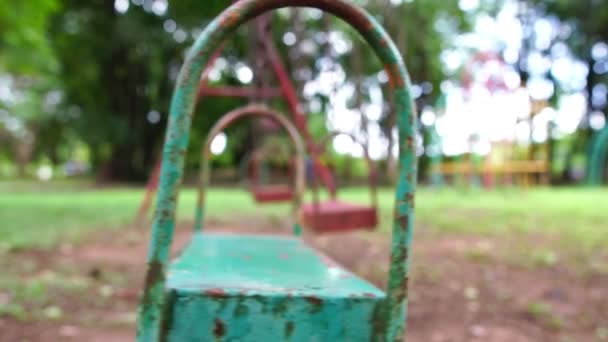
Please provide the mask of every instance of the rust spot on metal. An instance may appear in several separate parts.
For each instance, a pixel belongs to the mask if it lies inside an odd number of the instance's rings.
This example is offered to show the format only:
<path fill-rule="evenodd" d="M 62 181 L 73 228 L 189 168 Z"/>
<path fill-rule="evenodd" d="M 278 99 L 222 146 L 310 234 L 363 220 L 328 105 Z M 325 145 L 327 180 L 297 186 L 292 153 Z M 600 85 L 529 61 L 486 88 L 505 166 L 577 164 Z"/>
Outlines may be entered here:
<path fill-rule="evenodd" d="M 288 321 L 285 325 L 285 327 L 284 334 L 287 339 L 291 338 L 291 336 L 293 333 L 295 327 L 294 322 L 290 321 Z"/>
<path fill-rule="evenodd" d="M 396 299 L 400 302 L 404 301 L 408 296 L 408 288 L 409 280 L 408 276 L 405 276 L 401 279 L 399 287 L 396 292 L 395 295 Z"/>
<path fill-rule="evenodd" d="M 144 285 L 144 296 L 143 301 L 147 302 L 151 299 L 147 294 L 151 294 L 151 288 L 156 284 L 164 282 L 164 269 L 163 264 L 157 261 L 150 261 L 149 263 Z"/>
<path fill-rule="evenodd" d="M 289 300 L 287 299 L 282 299 L 274 305 L 272 311 L 274 315 L 280 317 L 284 317 L 284 316 L 288 309 L 289 304 Z"/>
<path fill-rule="evenodd" d="M 412 136 L 408 136 L 406 139 L 406 143 L 408 148 L 410 148 L 410 149 L 414 147 L 414 140 Z"/>
<path fill-rule="evenodd" d="M 279 258 L 283 260 L 285 260 L 289 258 L 289 254 L 287 253 L 283 253 L 279 255 Z"/>
<path fill-rule="evenodd" d="M 235 312 L 235 316 L 238 317 L 244 317 L 248 315 L 249 313 L 249 308 L 245 305 L 241 303 L 236 307 Z"/>
<path fill-rule="evenodd" d="M 308 296 L 303 298 L 313 306 L 313 311 L 318 311 L 321 309 L 323 302 L 324 301 L 320 298 L 313 296 Z"/>
<path fill-rule="evenodd" d="M 390 89 L 393 89 L 395 86 L 394 75 L 391 74 L 390 70 L 387 65 L 384 65 L 383 68 L 387 76 Z"/>
<path fill-rule="evenodd" d="M 173 323 L 173 309 L 175 302 L 177 298 L 175 290 L 171 290 L 167 297 L 167 302 L 164 304 L 162 318 L 160 325 L 160 342 L 164 342 L 168 339 L 169 331 Z"/>
<path fill-rule="evenodd" d="M 409 215 L 401 215 L 403 216 L 399 216 L 398 219 L 402 228 L 403 228 L 404 232 L 407 232 L 409 220 Z"/>
<path fill-rule="evenodd" d="M 414 206 L 414 194 L 410 192 L 407 192 L 405 196 L 405 202 L 413 208 Z"/>
<path fill-rule="evenodd" d="M 377 298 L 375 297 L 377 296 L 372 293 L 366 292 L 362 294 L 364 296 L 362 297 L 371 298 Z"/>
<path fill-rule="evenodd" d="M 408 246 L 403 245 L 401 249 L 401 255 L 400 255 L 403 262 L 404 262 L 408 259 L 409 255 L 409 251 L 407 247 Z"/>
<path fill-rule="evenodd" d="M 374 339 L 376 341 L 382 341 L 386 340 L 385 335 L 387 323 L 386 316 L 386 306 L 382 304 L 377 304 L 374 309 L 371 323 L 373 327 Z"/>
<path fill-rule="evenodd" d="M 215 298 L 225 298 L 229 295 L 222 289 L 218 288 L 212 288 L 214 289 L 209 289 L 204 291 L 204 294 L 210 297 Z"/>
<path fill-rule="evenodd" d="M 390 64 L 387 66 L 390 74 L 393 75 L 394 80 L 394 84 L 396 87 L 403 88 L 405 85 L 404 79 L 401 76 L 400 70 L 398 64 Z"/>
<path fill-rule="evenodd" d="M 214 322 L 214 327 L 213 332 L 215 337 L 217 338 L 221 338 L 225 335 L 226 331 L 226 328 L 224 322 L 223 322 L 219 319 L 216 318 Z"/>

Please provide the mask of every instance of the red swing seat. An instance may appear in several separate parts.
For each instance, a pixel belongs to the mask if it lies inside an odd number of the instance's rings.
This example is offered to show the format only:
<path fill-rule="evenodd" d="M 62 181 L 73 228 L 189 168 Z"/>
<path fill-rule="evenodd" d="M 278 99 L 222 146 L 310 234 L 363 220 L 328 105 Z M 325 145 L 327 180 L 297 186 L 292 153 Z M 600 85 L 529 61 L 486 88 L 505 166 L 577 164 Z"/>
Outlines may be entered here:
<path fill-rule="evenodd" d="M 332 131 L 325 136 L 320 142 L 319 146 L 324 148 L 331 139 L 339 135 L 345 135 L 350 137 L 354 142 L 360 144 L 364 151 L 364 155 L 368 165 L 369 171 L 369 184 L 372 203 L 367 205 L 344 202 L 335 198 L 335 189 L 329 191 L 331 198 L 327 200 L 318 200 L 316 179 L 313 176 L 313 191 L 315 194 L 315 200 L 310 203 L 302 204 L 301 209 L 302 221 L 306 227 L 318 233 L 341 232 L 346 232 L 356 230 L 374 230 L 378 223 L 376 184 L 376 171 L 372 161 L 369 156 L 367 146 L 359 141 L 352 134 L 340 131 Z"/>
<path fill-rule="evenodd" d="M 318 233 L 335 232 L 344 232 L 354 230 L 373 230 L 377 225 L 378 221 L 376 207 L 350 203 L 337 200 L 328 200 L 317 203 L 309 203 L 302 205 L 303 223 L 310 229 Z"/>
<path fill-rule="evenodd" d="M 256 202 L 261 203 L 265 203 L 282 202 L 291 201 L 293 197 L 293 191 L 289 185 L 255 185 L 251 187 L 251 192 Z"/>

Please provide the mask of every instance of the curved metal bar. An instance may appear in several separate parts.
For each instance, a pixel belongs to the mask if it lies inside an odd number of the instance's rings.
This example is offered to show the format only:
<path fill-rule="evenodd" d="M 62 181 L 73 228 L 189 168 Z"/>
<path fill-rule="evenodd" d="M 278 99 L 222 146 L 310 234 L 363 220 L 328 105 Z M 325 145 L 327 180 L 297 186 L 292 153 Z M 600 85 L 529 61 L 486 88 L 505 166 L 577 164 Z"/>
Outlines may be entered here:
<path fill-rule="evenodd" d="M 305 148 L 302 139 L 294 125 L 285 117 L 278 112 L 271 110 L 264 106 L 258 105 L 250 105 L 232 111 L 224 115 L 211 129 L 206 139 L 201 155 L 201 160 L 202 164 L 199 181 L 197 204 L 196 209 L 194 231 L 201 231 L 203 227 L 205 203 L 205 193 L 210 181 L 210 173 L 211 145 L 213 138 L 229 126 L 241 118 L 249 116 L 254 116 L 268 118 L 274 121 L 285 129 L 296 150 L 296 172 L 294 188 L 294 195 L 292 200 L 293 208 L 293 231 L 295 235 L 300 235 L 302 227 L 298 213 L 301 204 L 305 181 L 304 168 Z"/>
<path fill-rule="evenodd" d="M 587 168 L 587 183 L 590 185 L 601 185 L 603 173 L 608 157 L 608 125 L 600 131 L 597 132 L 591 143 L 591 151 Z"/>
<path fill-rule="evenodd" d="M 372 205 L 375 208 L 377 208 L 378 199 L 377 198 L 377 169 L 369 155 L 369 152 L 367 143 L 361 142 L 354 134 L 347 132 L 336 130 L 330 132 L 320 140 L 318 144 L 322 149 L 319 153 L 326 153 L 327 146 L 330 140 L 338 136 L 343 135 L 350 137 L 354 142 L 362 147 L 364 152 L 364 158 L 368 166 L 368 180 Z M 317 191 L 316 185 L 313 189 L 313 191 Z M 335 194 L 331 197 L 335 199 Z M 313 198 L 318 199 L 318 195 Z"/>
<path fill-rule="evenodd" d="M 190 50 L 179 74 L 171 104 L 168 127 L 163 153 L 160 187 L 152 230 L 144 292 L 141 300 L 137 325 L 139 341 L 157 341 L 160 335 L 166 296 L 164 285 L 169 254 L 175 224 L 177 196 L 183 173 L 184 157 L 188 143 L 190 126 L 201 72 L 216 48 L 242 24 L 263 13 L 285 7 L 313 7 L 335 15 L 357 30 L 374 51 L 384 66 L 393 90 L 393 99 L 397 116 L 400 155 L 399 160 L 400 169 L 395 197 L 389 277 L 387 288 L 387 296 L 373 323 L 376 340 L 400 341 L 404 333 L 408 292 L 408 276 L 409 254 L 414 225 L 414 197 L 416 181 L 415 127 L 416 123 L 415 107 L 410 92 L 410 81 L 405 65 L 395 44 L 376 20 L 364 10 L 346 0 L 242 0 L 232 5 L 205 27 Z"/>

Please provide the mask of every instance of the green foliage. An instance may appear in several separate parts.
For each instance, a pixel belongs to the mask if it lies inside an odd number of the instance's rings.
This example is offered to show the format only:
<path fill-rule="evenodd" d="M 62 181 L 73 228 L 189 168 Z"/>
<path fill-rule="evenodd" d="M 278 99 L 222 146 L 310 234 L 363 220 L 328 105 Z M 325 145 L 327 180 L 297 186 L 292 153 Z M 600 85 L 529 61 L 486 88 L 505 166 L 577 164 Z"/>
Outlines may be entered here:
<path fill-rule="evenodd" d="M 7 71 L 31 74 L 43 70 L 47 71 L 52 70 L 55 65 L 52 51 L 44 34 L 47 28 L 49 16 L 59 9 L 58 0 L 29 0 L 27 1 L 0 1 L 0 68 Z"/>
<path fill-rule="evenodd" d="M 327 162 L 335 173 L 338 180 L 350 181 L 355 180 L 367 180 L 367 176 L 369 175 L 369 168 L 365 159 L 359 158 L 355 158 L 349 155 L 339 154 L 333 152 L 330 157 L 326 158 Z"/>
<path fill-rule="evenodd" d="M 593 56 L 592 50 L 597 43 L 607 44 L 608 40 L 608 0 L 583 0 L 579 1 L 557 0 L 546 1 L 538 0 L 526 0 L 539 15 L 547 16 L 560 24 L 562 32 L 554 42 L 565 42 L 574 56 L 585 64 L 588 70 L 585 81 L 584 88 L 587 98 L 587 115 L 583 118 L 587 123 L 593 110 L 603 112 L 606 118 L 606 106 L 605 101 L 596 101 L 599 97 L 595 94 L 596 86 L 608 83 L 608 73 L 602 71 L 603 67 L 607 62 L 606 57 Z M 582 125 L 574 135 L 574 140 L 571 145 L 566 162 L 568 168 L 574 168 L 575 156 L 579 154 L 584 154 L 591 136 L 591 129 L 586 125 Z M 572 91 L 570 82 L 563 82 L 566 84 L 556 84 L 559 86 L 557 94 L 561 91 L 565 92 Z"/>
<path fill-rule="evenodd" d="M 565 22 L 571 25 L 573 30 L 569 40 L 569 45 L 580 56 L 589 56 L 589 49 L 593 43 L 601 41 L 608 42 L 608 1 L 604 0 L 583 0 L 579 1 L 557 0 L 546 1 L 532 0 L 531 3 L 538 6 L 549 14 L 555 15 Z"/>
<path fill-rule="evenodd" d="M 120 14 L 115 10 L 113 1 L 86 2 L 69 0 L 63 0 L 63 11 L 53 17 L 50 33 L 50 37 L 61 65 L 62 87 L 65 94 L 64 109 L 73 113 L 68 124 L 90 148 L 93 166 L 101 171 L 104 178 L 131 180 L 144 178 L 158 158 L 175 76 L 182 61 L 185 50 L 197 34 L 226 4 L 220 1 L 203 2 L 197 1 L 171 2 L 166 13 L 161 15 L 156 14 L 149 8 L 131 3 L 126 12 Z M 242 101 L 232 99 L 205 99 L 205 112 L 196 114 L 194 125 L 195 132 L 206 132 L 216 118 Z M 193 138 L 194 142 L 189 153 L 197 163 L 203 135 L 194 133 Z M 238 55 L 242 45 L 237 38 L 227 50 L 229 55 Z M 161 121 L 148 121 L 155 116 Z"/>
<path fill-rule="evenodd" d="M 116 11 L 113 1 L 35 0 L 0 4 L 0 65 L 10 65 L 16 79 L 21 81 L 25 73 L 29 73 L 28 83 L 18 86 L 28 97 L 19 106 L 10 109 L 10 114 L 20 118 L 31 135 L 36 136 L 32 159 L 46 157 L 56 164 L 68 160 L 76 149 L 84 143 L 88 148 L 93 168 L 103 178 L 119 180 L 144 180 L 159 156 L 175 74 L 183 60 L 184 52 L 204 26 L 228 4 L 222 0 L 200 1 L 191 0 L 170 1 L 166 13 L 154 13 L 149 7 L 131 2 L 124 13 Z M 364 5 L 386 25 L 404 53 L 415 83 L 430 82 L 434 85 L 433 97 L 443 76 L 440 58 L 441 49 L 449 42 L 449 37 L 435 25 L 440 22 L 454 31 L 466 28 L 466 19 L 455 2 L 432 1 L 404 2 L 397 6 L 375 0 Z M 201 144 L 209 127 L 224 113 L 238 105 L 246 103 L 248 99 L 214 98 L 204 100 L 194 119 L 187 166 L 191 169 L 198 165 Z M 243 27 L 225 44 L 223 54 L 228 66 L 222 72 L 222 78 L 213 84 L 240 85 L 235 73 L 237 63 L 252 64 L 251 27 Z M 359 82 L 366 78 L 374 79 L 381 66 L 368 49 L 356 49 L 339 57 L 349 81 Z M 300 62 L 292 60 L 290 48 L 282 43 L 283 34 L 295 28 L 288 10 L 274 16 L 273 36 L 293 75 Z M 316 50 L 301 62 L 315 74 L 321 46 L 314 36 L 324 26 L 318 16 L 305 14 L 303 18 L 306 29 L 305 39 L 317 45 Z M 239 143 L 230 147 L 220 163 L 233 163 L 249 152 L 247 144 Z M 325 112 L 308 117 L 313 137 L 326 132 Z M 330 30 L 341 32 L 347 40 L 355 39 L 355 33 L 338 20 L 332 20 Z M 253 139 L 245 124 L 229 130 L 240 141 L 246 142 Z M 50 94 L 58 95 L 60 102 L 52 106 L 46 105 Z M 363 61 L 362 71 L 352 64 L 354 58 Z M 150 115 L 160 114 L 160 122 L 149 122 Z M 285 104 L 272 100 L 272 105 L 285 109 Z M 301 89 L 306 80 L 295 79 Z M 13 153 L 3 153 L 14 159 Z M 366 99 L 371 95 L 364 91 Z"/>
<path fill-rule="evenodd" d="M 430 0 L 432 1 L 406 1 L 394 10 L 385 10 L 385 24 L 389 33 L 396 39 L 399 48 L 404 57 L 414 83 L 430 82 L 433 86 L 433 91 L 424 102 L 432 104 L 440 93 L 440 84 L 445 78 L 445 73 L 440 59 L 444 49 L 449 48 L 455 35 L 469 28 L 468 18 L 459 8 L 457 1 Z"/>

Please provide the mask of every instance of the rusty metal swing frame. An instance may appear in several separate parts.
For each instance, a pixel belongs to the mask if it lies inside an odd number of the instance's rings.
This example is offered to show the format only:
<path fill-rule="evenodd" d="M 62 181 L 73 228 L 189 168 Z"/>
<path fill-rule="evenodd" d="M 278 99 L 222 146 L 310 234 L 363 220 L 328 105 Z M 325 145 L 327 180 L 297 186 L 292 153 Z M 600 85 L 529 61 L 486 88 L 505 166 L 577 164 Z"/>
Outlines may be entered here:
<path fill-rule="evenodd" d="M 308 128 L 307 122 L 298 100 L 297 91 L 289 75 L 287 68 L 270 35 L 263 26 L 267 24 L 269 17 L 258 17 L 256 21 L 256 28 L 262 48 L 262 52 L 270 63 L 272 70 L 275 74 L 280 88 L 275 88 L 264 86 L 258 87 L 210 86 L 208 76 L 214 63 L 221 55 L 223 49 L 220 45 L 212 55 L 201 75 L 197 96 L 198 100 L 205 97 L 245 97 L 260 100 L 283 97 L 295 124 L 305 141 L 308 154 L 312 157 L 315 172 L 320 176 L 321 180 L 328 191 L 333 194 L 336 190 L 330 171 L 318 158 L 319 153 L 318 147 L 314 142 Z M 140 224 L 150 209 L 154 195 L 158 189 L 161 163 L 159 158 L 146 185 L 146 190 L 135 219 L 136 225 Z"/>
<path fill-rule="evenodd" d="M 316 177 L 313 176 L 312 186 L 313 194 L 313 201 L 302 206 L 301 214 L 303 218 L 304 225 L 316 232 L 322 233 L 331 232 L 342 232 L 360 229 L 373 229 L 378 225 L 377 206 L 377 170 L 369 154 L 368 144 L 362 142 L 353 134 L 346 132 L 335 130 L 330 132 L 324 137 L 320 141 L 318 145 L 323 149 L 322 152 L 327 152 L 327 148 L 330 141 L 334 138 L 342 135 L 350 137 L 353 142 L 361 146 L 363 150 L 368 169 L 368 183 L 370 194 L 371 205 L 361 205 L 344 202 L 337 199 L 337 192 L 329 193 L 329 199 L 324 201 L 320 200 L 319 191 L 317 184 Z"/>
<path fill-rule="evenodd" d="M 205 200 L 205 193 L 209 186 L 211 151 L 210 147 L 214 137 L 228 127 L 244 117 L 253 117 L 269 119 L 278 124 L 286 131 L 291 142 L 295 148 L 295 175 L 291 199 L 294 215 L 295 217 L 300 206 L 303 190 L 305 185 L 304 172 L 304 168 L 305 148 L 299 133 L 293 124 L 283 115 L 264 106 L 254 104 L 234 110 L 226 114 L 213 126 L 208 135 L 201 154 L 201 169 L 199 177 L 199 181 L 197 203 L 195 214 L 195 218 L 194 231 L 201 231 L 203 227 Z M 294 233 L 299 236 L 301 229 L 299 223 L 294 225 Z"/>
<path fill-rule="evenodd" d="M 169 249 L 172 243 L 176 217 L 177 197 L 183 174 L 184 156 L 188 145 L 191 117 L 194 110 L 201 72 L 208 63 L 215 49 L 240 25 L 264 13 L 283 7 L 312 7 L 334 14 L 356 29 L 372 48 L 383 64 L 393 89 L 393 99 L 397 115 L 400 169 L 395 197 L 389 276 L 386 295 L 374 300 L 374 310 L 369 312 L 368 321 L 359 323 L 357 328 L 370 329 L 368 339 L 387 341 L 401 341 L 405 331 L 410 249 L 414 226 L 414 197 L 416 178 L 416 159 L 414 137 L 416 122 L 415 108 L 410 93 L 410 81 L 406 68 L 395 44 L 374 18 L 361 8 L 344 0 L 242 0 L 231 6 L 207 26 L 192 47 L 180 72 L 171 104 L 168 129 L 164 146 L 156 213 L 153 222 L 151 243 L 147 263 L 147 273 L 137 321 L 138 341 L 158 341 L 167 337 L 166 325 L 171 323 L 168 310 L 172 303 L 166 284 L 168 268 Z M 225 333 L 228 327 L 218 323 L 213 333 Z M 312 303 L 324 305 L 324 298 L 309 298 Z M 214 295 L 210 292 L 207 297 L 213 301 Z"/>
<path fill-rule="evenodd" d="M 249 191 L 257 203 L 272 203 L 290 201 L 293 197 L 292 187 L 287 184 L 262 184 L 260 181 L 260 177 L 258 169 L 263 159 L 267 157 L 268 152 L 261 148 L 257 148 L 253 153 L 247 164 L 247 169 L 251 168 L 252 172 L 249 178 Z M 293 160 L 290 158 L 288 162 L 289 178 L 293 178 Z"/>

